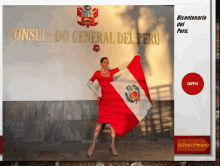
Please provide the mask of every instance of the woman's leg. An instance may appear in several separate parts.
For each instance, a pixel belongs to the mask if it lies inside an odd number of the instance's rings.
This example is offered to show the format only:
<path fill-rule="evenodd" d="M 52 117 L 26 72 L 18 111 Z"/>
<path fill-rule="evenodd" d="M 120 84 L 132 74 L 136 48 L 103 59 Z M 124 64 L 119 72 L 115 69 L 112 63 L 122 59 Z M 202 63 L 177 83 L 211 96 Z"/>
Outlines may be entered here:
<path fill-rule="evenodd" d="M 91 143 L 90 147 L 88 151 L 88 155 L 91 156 L 93 153 L 93 151 L 95 147 L 95 143 L 98 136 L 99 132 L 101 128 L 101 126 L 102 124 L 97 122 L 94 133 L 92 144 Z"/>
<path fill-rule="evenodd" d="M 92 144 L 95 145 L 96 140 L 99 134 L 99 132 L 101 128 L 101 126 L 102 124 L 97 122 L 96 127 L 94 133 Z"/>
<path fill-rule="evenodd" d="M 115 141 L 116 133 L 112 126 L 111 127 L 111 131 L 112 141 L 112 145 L 111 143 L 112 150 L 114 155 L 118 155 L 115 145 Z"/>

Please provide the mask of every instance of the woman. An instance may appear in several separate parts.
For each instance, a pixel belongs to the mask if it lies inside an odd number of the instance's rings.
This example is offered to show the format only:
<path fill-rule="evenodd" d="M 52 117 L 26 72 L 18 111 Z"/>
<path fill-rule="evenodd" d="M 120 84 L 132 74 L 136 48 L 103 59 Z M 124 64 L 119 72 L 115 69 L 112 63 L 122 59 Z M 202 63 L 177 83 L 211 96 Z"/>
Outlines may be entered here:
<path fill-rule="evenodd" d="M 95 146 L 95 142 L 98 136 L 99 132 L 101 128 L 102 123 L 109 123 L 109 118 L 111 115 L 111 110 L 108 110 L 108 104 L 112 98 L 111 93 L 114 89 L 110 82 L 114 81 L 113 80 L 113 75 L 119 71 L 125 68 L 131 61 L 127 62 L 120 66 L 114 69 L 107 70 L 107 69 L 109 65 L 109 61 L 107 57 L 104 57 L 100 60 L 101 70 L 96 71 L 92 77 L 88 82 L 88 84 L 87 84 L 90 89 L 93 90 L 100 100 L 99 105 L 99 114 L 97 122 L 95 129 L 92 143 L 88 151 L 88 156 L 90 157 L 93 153 Z M 110 153 L 112 150 L 113 155 L 118 156 L 118 154 L 115 145 L 115 138 L 116 134 L 114 129 L 111 126 L 111 130 L 112 142 L 110 146 Z M 99 83 L 99 84 L 101 87 L 101 94 L 92 87 L 93 82 L 97 79 Z"/>

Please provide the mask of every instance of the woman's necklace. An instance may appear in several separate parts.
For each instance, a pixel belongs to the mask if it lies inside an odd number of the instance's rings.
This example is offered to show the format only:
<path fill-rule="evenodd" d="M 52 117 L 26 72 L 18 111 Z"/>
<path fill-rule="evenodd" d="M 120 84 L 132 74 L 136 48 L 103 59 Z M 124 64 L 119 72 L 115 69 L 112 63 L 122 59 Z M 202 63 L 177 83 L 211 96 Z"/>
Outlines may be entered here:
<path fill-rule="evenodd" d="M 108 72 L 107 68 L 105 72 L 102 68 L 101 71 L 103 73 L 107 73 Z"/>
<path fill-rule="evenodd" d="M 109 73 L 106 72 L 108 72 L 107 68 L 106 71 L 102 71 L 104 70 L 102 69 L 101 68 L 100 73 L 103 77 L 109 77 Z M 104 75 L 103 76 L 103 74 L 104 74 Z"/>

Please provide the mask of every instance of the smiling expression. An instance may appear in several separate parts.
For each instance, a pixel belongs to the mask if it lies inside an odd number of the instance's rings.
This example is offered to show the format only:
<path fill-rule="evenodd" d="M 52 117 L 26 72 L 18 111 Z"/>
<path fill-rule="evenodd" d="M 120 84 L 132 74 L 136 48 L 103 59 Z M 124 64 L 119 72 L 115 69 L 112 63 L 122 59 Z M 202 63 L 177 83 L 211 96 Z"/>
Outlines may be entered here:
<path fill-rule="evenodd" d="M 102 61 L 103 62 L 99 64 L 101 65 L 103 69 L 107 69 L 108 65 L 109 67 L 109 63 L 108 59 L 106 59 Z"/>

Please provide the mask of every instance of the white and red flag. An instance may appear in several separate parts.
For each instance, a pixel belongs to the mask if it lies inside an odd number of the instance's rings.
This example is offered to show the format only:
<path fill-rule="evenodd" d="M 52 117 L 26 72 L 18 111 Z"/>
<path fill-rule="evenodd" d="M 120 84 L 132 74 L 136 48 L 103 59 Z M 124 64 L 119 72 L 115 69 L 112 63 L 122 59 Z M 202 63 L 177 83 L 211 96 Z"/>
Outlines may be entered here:
<path fill-rule="evenodd" d="M 111 104 L 112 108 L 114 111 L 113 117 L 111 119 L 111 125 L 119 136 L 120 138 L 122 137 L 131 130 L 146 116 L 151 117 L 151 111 L 152 103 L 143 71 L 140 60 L 142 58 L 138 55 L 136 55 L 131 62 L 124 70 L 123 72 L 118 79 L 112 82 L 111 83 L 114 88 L 115 92 L 115 99 L 114 99 Z"/>

